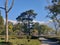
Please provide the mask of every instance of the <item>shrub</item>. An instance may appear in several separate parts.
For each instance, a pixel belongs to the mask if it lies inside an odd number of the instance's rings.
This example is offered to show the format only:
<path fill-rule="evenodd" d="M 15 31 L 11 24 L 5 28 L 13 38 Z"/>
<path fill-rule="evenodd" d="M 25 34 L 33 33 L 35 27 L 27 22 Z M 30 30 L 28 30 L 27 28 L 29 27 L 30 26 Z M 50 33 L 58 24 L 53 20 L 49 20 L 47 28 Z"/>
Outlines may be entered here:
<path fill-rule="evenodd" d="M 0 42 L 0 45 L 14 45 L 10 42 Z"/>
<path fill-rule="evenodd" d="M 38 39 L 40 37 L 35 36 L 31 36 L 31 39 Z"/>
<path fill-rule="evenodd" d="M 1 38 L 1 40 L 4 40 L 4 38 Z"/>
<path fill-rule="evenodd" d="M 26 35 L 21 35 L 23 36 L 17 36 L 18 39 L 26 39 Z"/>

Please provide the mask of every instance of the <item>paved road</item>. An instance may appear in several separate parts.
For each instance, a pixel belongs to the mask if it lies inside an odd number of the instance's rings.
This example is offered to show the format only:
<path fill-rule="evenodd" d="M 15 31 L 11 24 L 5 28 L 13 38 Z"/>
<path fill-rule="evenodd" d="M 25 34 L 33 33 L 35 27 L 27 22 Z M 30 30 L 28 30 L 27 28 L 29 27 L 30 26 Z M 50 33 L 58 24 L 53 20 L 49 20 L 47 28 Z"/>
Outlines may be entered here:
<path fill-rule="evenodd" d="M 38 39 L 41 41 L 41 45 L 58 45 L 57 42 L 58 41 L 52 41 L 41 37 L 41 38 Z"/>

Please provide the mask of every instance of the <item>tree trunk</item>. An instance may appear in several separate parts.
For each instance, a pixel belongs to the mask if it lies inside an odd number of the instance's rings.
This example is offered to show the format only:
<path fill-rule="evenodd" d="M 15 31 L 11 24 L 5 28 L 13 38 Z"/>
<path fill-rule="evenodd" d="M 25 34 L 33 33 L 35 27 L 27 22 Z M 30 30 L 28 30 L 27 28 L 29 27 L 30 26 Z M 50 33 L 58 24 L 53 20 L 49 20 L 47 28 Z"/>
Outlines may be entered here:
<path fill-rule="evenodd" d="M 6 0 L 5 6 L 5 10 L 6 18 L 6 30 L 5 41 L 8 42 L 8 0 Z"/>
<path fill-rule="evenodd" d="M 6 11 L 6 30 L 5 41 L 8 42 L 8 13 Z"/>
<path fill-rule="evenodd" d="M 6 0 L 5 5 L 4 6 L 6 7 L 0 7 L 2 9 L 4 9 L 6 17 L 6 27 L 5 25 L 6 29 L 5 32 L 6 30 L 5 41 L 8 42 L 8 14 L 11 9 L 12 9 L 14 2 L 14 0 L 12 0 L 12 2 L 10 8 L 8 10 L 8 0 Z"/>

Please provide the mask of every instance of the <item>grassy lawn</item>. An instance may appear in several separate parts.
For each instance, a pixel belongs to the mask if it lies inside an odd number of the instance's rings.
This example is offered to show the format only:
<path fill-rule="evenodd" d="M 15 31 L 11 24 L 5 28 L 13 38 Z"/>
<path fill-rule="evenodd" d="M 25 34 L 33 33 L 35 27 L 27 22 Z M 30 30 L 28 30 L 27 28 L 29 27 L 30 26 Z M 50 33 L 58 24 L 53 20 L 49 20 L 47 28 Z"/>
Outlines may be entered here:
<path fill-rule="evenodd" d="M 13 45 L 22 45 L 20 44 L 29 45 L 40 45 L 40 42 L 36 39 L 30 39 L 29 43 L 27 39 L 11 39 L 8 41 L 13 43 Z M 0 38 L 0 42 L 4 41 L 5 40 L 1 40 Z M 0 45 L 1 45 L 1 44 L 0 43 Z"/>

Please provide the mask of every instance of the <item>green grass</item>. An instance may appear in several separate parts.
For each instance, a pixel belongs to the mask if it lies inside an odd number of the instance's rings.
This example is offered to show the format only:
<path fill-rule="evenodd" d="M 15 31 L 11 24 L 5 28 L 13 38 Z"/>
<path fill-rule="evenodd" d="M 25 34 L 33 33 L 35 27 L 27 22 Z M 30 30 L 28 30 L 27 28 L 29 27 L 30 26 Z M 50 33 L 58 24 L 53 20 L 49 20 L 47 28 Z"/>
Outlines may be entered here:
<path fill-rule="evenodd" d="M 38 40 L 33 40 L 31 39 L 29 43 L 27 39 L 16 39 L 14 40 L 10 40 L 11 43 L 12 41 L 14 45 L 20 44 L 29 45 L 39 45 L 40 44 Z"/>
<path fill-rule="evenodd" d="M 28 43 L 28 39 L 25 38 L 21 39 L 20 39 L 15 36 L 9 36 L 9 42 L 12 42 L 13 44 L 14 45 L 22 45 L 20 44 L 29 45 L 40 45 L 40 41 L 37 39 L 29 39 L 30 41 Z M 6 37 L 1 35 L 0 38 L 0 43 L 3 42 L 4 42 L 4 38 Z M 2 44 L 0 44 L 0 45 L 1 45 Z"/>
<path fill-rule="evenodd" d="M 27 39 L 11 39 L 8 41 L 13 43 L 13 45 L 22 45 L 20 44 L 29 45 L 40 45 L 40 42 L 36 39 L 30 39 L 29 43 Z M 4 41 L 5 40 L 1 40 L 0 38 L 0 42 Z"/>

